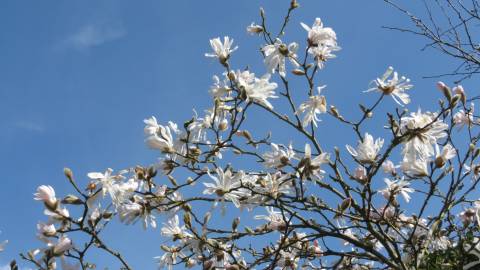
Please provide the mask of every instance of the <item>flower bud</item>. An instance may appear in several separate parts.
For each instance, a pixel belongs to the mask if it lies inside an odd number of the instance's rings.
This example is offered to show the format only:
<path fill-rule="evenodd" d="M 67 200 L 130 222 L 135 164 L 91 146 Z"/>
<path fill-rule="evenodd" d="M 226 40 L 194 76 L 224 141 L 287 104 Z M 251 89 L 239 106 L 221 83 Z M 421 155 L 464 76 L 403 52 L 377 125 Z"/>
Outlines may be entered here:
<path fill-rule="evenodd" d="M 443 94 L 448 101 L 451 102 L 452 96 L 450 88 L 444 83 L 442 82 L 437 82 L 437 87 Z"/>
<path fill-rule="evenodd" d="M 299 7 L 299 5 L 297 1 L 298 0 L 292 0 L 290 6 L 291 9 L 294 9 Z"/>
<path fill-rule="evenodd" d="M 460 95 L 462 103 L 465 104 L 466 104 L 466 95 L 464 90 L 462 86 L 463 85 L 459 85 L 455 87 L 454 87 L 452 91 L 456 94 L 459 95 Z"/>
<path fill-rule="evenodd" d="M 233 220 L 232 225 L 232 230 L 235 231 L 236 231 L 238 226 L 240 222 L 240 217 L 237 217 Z"/>
<path fill-rule="evenodd" d="M 292 72 L 292 74 L 300 76 L 305 75 L 305 72 L 303 70 L 299 69 L 294 69 L 290 72 Z"/>
<path fill-rule="evenodd" d="M 191 217 L 189 213 L 188 212 L 184 214 L 183 219 L 184 222 L 187 228 L 191 228 L 192 226 L 191 221 Z"/>
<path fill-rule="evenodd" d="M 83 201 L 77 197 L 73 195 L 70 194 L 66 196 L 62 201 L 62 203 L 67 204 L 79 205 L 83 203 Z"/>
<path fill-rule="evenodd" d="M 177 182 L 173 176 L 169 175 L 167 177 L 172 184 L 172 185 L 177 186 L 178 186 Z"/>
<path fill-rule="evenodd" d="M 438 168 L 440 168 L 444 166 L 446 161 L 442 156 L 438 156 L 435 160 L 435 166 Z"/>
<path fill-rule="evenodd" d="M 225 119 L 223 119 L 219 125 L 218 127 L 220 131 L 224 131 L 228 129 L 228 121 Z"/>
<path fill-rule="evenodd" d="M 67 168 L 64 168 L 64 173 L 67 178 L 71 181 L 73 181 L 73 171 L 72 173 L 71 169 Z"/>

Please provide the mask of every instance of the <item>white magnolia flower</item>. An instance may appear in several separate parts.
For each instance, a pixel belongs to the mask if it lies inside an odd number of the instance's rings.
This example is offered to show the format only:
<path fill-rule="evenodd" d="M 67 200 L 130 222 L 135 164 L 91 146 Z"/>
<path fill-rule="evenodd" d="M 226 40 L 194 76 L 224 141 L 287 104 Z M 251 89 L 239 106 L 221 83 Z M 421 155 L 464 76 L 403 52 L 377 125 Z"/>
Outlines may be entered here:
<path fill-rule="evenodd" d="M 274 143 L 271 143 L 271 151 L 267 152 L 262 155 L 264 162 L 265 167 L 270 168 L 281 168 L 289 164 L 290 160 L 296 156 L 291 144 L 288 148 L 280 146 Z"/>
<path fill-rule="evenodd" d="M 411 154 L 406 154 L 403 159 L 401 163 L 401 168 L 402 170 L 405 174 L 417 177 L 423 177 L 428 175 L 429 174 L 428 165 L 428 160 L 424 157 L 420 155 L 418 157 L 413 153 Z"/>
<path fill-rule="evenodd" d="M 346 145 L 348 152 L 357 160 L 362 163 L 373 163 L 376 159 L 379 152 L 383 145 L 384 141 L 382 138 L 373 139 L 373 136 L 366 132 L 363 141 L 359 141 L 356 149 L 350 146 L 351 145 Z"/>
<path fill-rule="evenodd" d="M 54 224 L 37 223 L 38 236 L 41 237 L 50 237 L 55 235 L 56 233 L 57 232 L 55 227 Z"/>
<path fill-rule="evenodd" d="M 67 237 L 63 235 L 58 239 L 58 241 L 57 243 L 53 245 L 53 253 L 57 256 L 63 255 L 64 253 L 73 247 L 73 244 L 71 240 Z"/>
<path fill-rule="evenodd" d="M 128 202 L 130 203 L 125 203 L 119 206 L 117 210 L 118 210 L 120 221 L 128 225 L 134 223 L 138 218 L 142 219 L 143 223 L 143 228 L 146 229 L 150 225 L 152 228 L 156 228 L 157 224 L 156 223 L 156 218 L 146 206 L 138 202 Z"/>
<path fill-rule="evenodd" d="M 109 191 L 108 191 L 115 206 L 119 207 L 118 206 L 126 201 L 133 195 L 135 191 L 139 189 L 139 183 L 137 180 L 133 179 L 129 179 L 128 181 L 114 184 L 111 186 Z"/>
<path fill-rule="evenodd" d="M 206 142 L 207 140 L 207 129 L 211 128 L 213 121 L 214 115 L 213 110 L 205 110 L 206 114 L 203 118 L 199 118 L 195 110 L 194 111 L 195 114 L 193 118 L 193 122 L 189 124 L 188 129 L 191 133 L 191 136 L 192 142 L 199 142 L 203 141 Z"/>
<path fill-rule="evenodd" d="M 37 200 L 43 201 L 49 208 L 54 209 L 57 207 L 57 202 L 58 202 L 55 196 L 55 191 L 52 186 L 46 185 L 42 185 L 37 188 L 37 193 L 34 194 L 34 199 Z"/>
<path fill-rule="evenodd" d="M 394 217 L 395 215 L 395 207 L 390 205 L 390 206 L 387 207 L 383 206 L 375 210 L 376 209 L 371 209 L 369 215 L 371 219 L 376 220 L 380 220 L 386 218 L 386 219 L 390 219 Z"/>
<path fill-rule="evenodd" d="M 294 59 L 297 57 L 296 52 L 298 49 L 298 44 L 294 42 L 289 44 L 288 46 L 281 41 L 281 40 L 277 38 L 274 44 L 267 45 L 262 48 L 262 50 L 265 56 L 264 62 L 267 67 L 267 71 L 272 74 L 278 69 L 279 74 L 283 77 L 287 76 L 286 75 L 285 58 Z M 294 65 L 297 63 L 295 61 L 291 60 Z"/>
<path fill-rule="evenodd" d="M 308 52 L 313 56 L 317 63 L 317 65 L 320 69 L 324 67 L 324 63 L 329 59 L 336 57 L 332 52 L 340 50 L 340 48 L 337 44 L 337 39 L 336 34 L 332 28 L 327 27 L 323 27 L 323 24 L 320 18 L 316 18 L 315 22 L 311 28 L 305 24 L 301 23 L 302 27 L 308 32 L 308 39 L 309 47 Z"/>
<path fill-rule="evenodd" d="M 480 178 L 480 164 L 475 164 L 467 165 L 469 164 L 464 164 L 463 167 L 465 171 L 464 174 L 470 174 L 471 172 L 471 176 L 473 180 L 478 180 L 476 179 Z"/>
<path fill-rule="evenodd" d="M 263 32 L 263 27 L 261 25 L 255 24 L 253 21 L 249 26 L 248 25 L 246 29 L 247 31 L 247 32 L 253 35 L 254 34 L 259 34 Z"/>
<path fill-rule="evenodd" d="M 227 35 L 226 37 L 225 35 L 223 43 L 219 37 L 210 40 L 210 44 L 213 51 L 213 53 L 206 53 L 205 56 L 208 57 L 218 58 L 219 60 L 222 64 L 226 64 L 226 62 L 229 58 L 231 53 L 238 49 L 238 46 L 232 48 L 233 40 L 234 39 L 230 39 Z"/>
<path fill-rule="evenodd" d="M 407 187 L 411 184 L 407 182 L 404 179 L 391 181 L 390 179 L 386 178 L 384 180 L 387 186 L 385 189 L 379 191 L 384 197 L 385 199 L 390 200 L 393 196 L 393 200 L 397 194 L 400 194 L 408 204 L 411 198 L 409 194 L 414 192 L 414 189 Z"/>
<path fill-rule="evenodd" d="M 228 86 L 228 81 L 226 80 L 221 81 L 219 77 L 215 75 L 213 77 L 214 84 L 210 87 L 209 93 L 214 97 L 220 98 L 225 96 L 229 94 L 231 91 L 231 89 L 229 85 Z"/>
<path fill-rule="evenodd" d="M 433 251 L 443 250 L 442 251 L 446 250 L 452 246 L 452 244 L 448 237 L 446 236 L 438 236 L 440 237 L 436 237 L 430 241 L 430 249 Z"/>
<path fill-rule="evenodd" d="M 301 25 L 308 33 L 308 41 L 310 46 L 322 46 L 320 45 L 330 46 L 334 47 L 337 46 L 337 39 L 335 31 L 331 28 L 327 27 L 323 27 L 323 24 L 320 18 L 316 18 L 311 28 L 302 22 Z"/>
<path fill-rule="evenodd" d="M 309 97 L 309 100 L 301 104 L 298 109 L 297 114 L 305 113 L 302 123 L 304 127 L 308 126 L 311 122 L 317 128 L 317 122 L 322 120 L 318 118 L 317 114 L 326 113 L 327 109 L 327 104 L 325 96 L 321 95 L 321 90 L 325 88 L 326 86 L 317 87 L 318 95 L 313 95 Z"/>
<path fill-rule="evenodd" d="M 121 171 L 116 175 L 112 175 L 113 169 L 108 168 L 104 173 L 97 172 L 93 172 L 86 174 L 89 178 L 95 181 L 94 183 L 101 185 L 102 189 L 102 193 L 104 197 L 108 193 L 111 198 L 113 203 L 117 206 L 121 203 L 126 199 L 126 192 L 131 193 L 138 188 L 138 184 L 132 180 L 130 182 L 122 184 L 118 182 L 125 178 L 122 174 L 126 173 L 126 171 Z"/>
<path fill-rule="evenodd" d="M 164 225 L 161 230 L 161 234 L 166 237 L 172 238 L 173 240 L 174 241 L 178 239 L 182 239 L 186 237 L 189 237 L 191 235 L 187 232 L 186 231 L 186 227 L 184 226 L 180 226 L 179 223 L 179 219 L 178 215 L 175 215 L 166 222 L 168 223 L 163 223 Z"/>
<path fill-rule="evenodd" d="M 479 224 L 480 224 L 480 217 L 479 219 L 480 213 L 480 201 L 475 201 L 473 205 L 473 207 L 469 208 L 464 211 L 462 211 L 459 215 L 460 218 L 464 224 L 469 224 L 475 222 L 476 219 Z"/>
<path fill-rule="evenodd" d="M 275 94 L 275 90 L 278 85 L 273 82 L 269 82 L 270 74 L 267 74 L 260 78 L 256 78 L 254 73 L 246 71 L 240 72 L 240 70 L 237 74 L 237 84 L 241 87 L 245 94 L 247 102 L 250 101 L 258 103 L 272 110 L 273 106 L 268 100 L 270 98 L 279 98 Z"/>
<path fill-rule="evenodd" d="M 396 169 L 400 167 L 400 165 L 395 165 L 391 160 L 387 160 L 383 162 L 382 166 L 383 172 L 387 174 L 396 175 Z"/>
<path fill-rule="evenodd" d="M 300 176 L 304 179 L 312 176 L 315 180 L 319 180 L 323 178 L 325 171 L 321 169 L 321 165 L 329 163 L 329 154 L 325 152 L 315 157 L 312 157 L 311 148 L 308 142 L 305 146 L 305 153 L 303 158 L 298 165 L 299 167 Z"/>
<path fill-rule="evenodd" d="M 323 69 L 327 60 L 335 58 L 337 56 L 332 52 L 339 51 L 341 47 L 334 46 L 336 47 L 328 46 L 316 46 L 318 47 L 313 47 L 308 50 L 308 51 L 314 58 L 316 62 L 319 69 Z"/>
<path fill-rule="evenodd" d="M 277 211 L 272 207 L 266 207 L 266 209 L 268 213 L 268 215 L 256 215 L 254 218 L 258 220 L 265 220 L 269 223 L 267 223 L 267 228 L 271 230 L 276 230 L 280 231 L 285 228 L 286 223 L 281 212 Z"/>
<path fill-rule="evenodd" d="M 262 178 L 261 184 L 255 187 L 255 191 L 262 195 L 255 196 L 250 198 L 249 201 L 258 204 L 268 199 L 262 194 L 268 194 L 272 198 L 277 198 L 284 194 L 289 194 L 293 193 L 293 186 L 291 185 L 291 181 L 288 181 L 293 177 L 289 174 L 282 175 L 281 172 L 278 172 L 274 174 L 269 173 Z"/>
<path fill-rule="evenodd" d="M 174 139 L 172 135 L 172 131 L 171 129 L 173 123 L 169 122 L 169 126 L 163 126 L 158 124 L 156 118 L 152 116 L 153 117 L 143 120 L 146 125 L 144 129 L 145 134 L 147 137 L 145 141 L 150 148 L 159 150 L 166 153 L 171 153 L 175 151 L 174 146 Z"/>
<path fill-rule="evenodd" d="M 453 118 L 454 124 L 459 127 L 458 128 L 459 130 L 465 126 L 469 127 L 475 123 L 474 117 L 473 112 L 474 114 L 474 103 L 471 103 L 470 109 L 468 111 L 460 110 L 456 113 L 454 114 Z"/>
<path fill-rule="evenodd" d="M 214 183 L 203 183 L 206 187 L 202 194 L 216 194 L 223 201 L 225 200 L 232 201 L 234 205 L 238 208 L 240 207 L 240 203 L 239 199 L 245 195 L 243 191 L 238 189 L 240 187 L 242 178 L 244 177 L 244 173 L 241 171 L 237 173 L 233 174 L 230 169 L 224 171 L 220 167 L 216 169 L 216 176 L 208 173 L 211 179 L 214 180 Z"/>
<path fill-rule="evenodd" d="M 455 157 L 456 157 L 456 149 L 450 144 L 445 145 L 441 151 L 440 150 L 438 144 L 435 145 L 436 152 L 435 163 L 437 167 L 442 167 L 446 162 L 447 161 Z"/>
<path fill-rule="evenodd" d="M 290 251 L 280 250 L 280 256 L 278 260 L 275 264 L 278 268 L 274 268 L 277 269 L 297 269 L 300 258 L 294 251 Z"/>
<path fill-rule="evenodd" d="M 403 151 L 403 155 L 411 155 L 413 156 L 420 155 L 423 160 L 431 157 L 435 154 L 434 148 L 438 140 L 447 136 L 446 130 L 448 129 L 448 125 L 441 120 L 436 113 L 427 112 L 423 114 L 420 109 L 416 112 L 412 112 L 409 116 L 401 117 L 401 134 L 411 133 L 414 136 L 409 136 L 409 140 L 405 144 Z"/>
<path fill-rule="evenodd" d="M 365 167 L 358 165 L 354 172 L 354 178 L 360 182 L 362 183 L 366 182 L 367 178 L 367 172 Z"/>
<path fill-rule="evenodd" d="M 363 92 L 377 91 L 387 95 L 391 95 L 395 102 L 402 106 L 410 103 L 410 99 L 408 94 L 405 91 L 410 89 L 414 86 L 411 84 L 409 79 L 403 76 L 399 78 L 398 72 L 394 72 L 393 67 L 388 67 L 386 71 L 382 77 L 376 79 L 371 82 L 374 86 Z"/>
<path fill-rule="evenodd" d="M 170 247 L 168 252 L 166 252 L 161 256 L 153 257 L 158 261 L 158 265 L 159 269 L 162 269 L 166 267 L 169 270 L 173 270 L 173 266 L 177 263 L 177 257 L 181 257 L 182 258 L 186 256 L 182 253 L 180 248 L 174 247 Z"/>
<path fill-rule="evenodd" d="M 44 210 L 44 214 L 49 217 L 50 221 L 53 222 L 63 221 L 66 218 L 70 217 L 68 209 L 59 207 L 53 211 L 46 209 Z"/>

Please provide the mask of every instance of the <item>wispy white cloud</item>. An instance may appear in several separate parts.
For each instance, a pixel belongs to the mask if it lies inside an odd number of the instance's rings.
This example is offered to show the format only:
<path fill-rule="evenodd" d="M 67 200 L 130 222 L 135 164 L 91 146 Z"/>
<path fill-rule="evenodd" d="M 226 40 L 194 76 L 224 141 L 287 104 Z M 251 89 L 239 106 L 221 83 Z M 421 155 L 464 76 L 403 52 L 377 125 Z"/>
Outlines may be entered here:
<path fill-rule="evenodd" d="M 116 40 L 121 38 L 125 36 L 127 32 L 123 24 L 119 23 L 104 22 L 102 23 L 90 23 L 85 25 L 80 28 L 74 33 L 66 37 L 64 44 L 70 47 L 78 49 L 87 49 L 104 44 L 104 43 Z"/>
<path fill-rule="evenodd" d="M 43 125 L 42 124 L 30 121 L 25 121 L 21 120 L 14 123 L 14 127 L 17 129 L 20 129 L 33 132 L 38 132 L 40 133 L 45 131 L 46 129 L 47 128 Z M 4 270 L 2 269 L 0 269 L 0 270 Z"/>

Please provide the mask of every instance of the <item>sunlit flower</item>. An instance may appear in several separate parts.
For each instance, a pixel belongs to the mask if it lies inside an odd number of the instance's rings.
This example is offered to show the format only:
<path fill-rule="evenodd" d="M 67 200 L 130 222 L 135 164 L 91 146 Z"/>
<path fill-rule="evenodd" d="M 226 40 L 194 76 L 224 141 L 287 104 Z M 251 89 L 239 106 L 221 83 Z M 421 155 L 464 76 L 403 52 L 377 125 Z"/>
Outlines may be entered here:
<path fill-rule="evenodd" d="M 143 228 L 145 229 L 149 226 L 155 229 L 157 225 L 155 216 L 151 212 L 145 205 L 140 203 L 140 199 L 139 202 L 131 202 L 122 204 L 118 208 L 119 216 L 121 221 L 128 225 L 133 223 L 140 218 L 143 222 Z"/>
<path fill-rule="evenodd" d="M 254 34 L 259 34 L 263 32 L 264 31 L 262 26 L 254 23 L 253 21 L 249 26 L 248 25 L 246 29 L 247 31 L 247 32 L 253 35 Z"/>
<path fill-rule="evenodd" d="M 41 237 L 50 237 L 55 235 L 56 233 L 57 232 L 55 227 L 54 224 L 37 223 L 38 236 Z"/>
<path fill-rule="evenodd" d="M 149 147 L 153 149 L 157 149 L 163 152 L 168 153 L 174 152 L 174 141 L 171 129 L 171 125 L 169 126 L 163 126 L 158 124 L 156 118 L 152 116 L 151 118 L 143 120 L 146 125 L 144 129 L 145 134 L 147 137 L 145 141 Z"/>
<path fill-rule="evenodd" d="M 379 152 L 383 145 L 384 141 L 382 138 L 373 139 L 373 136 L 366 132 L 363 141 L 359 141 L 356 149 L 350 146 L 351 145 L 346 145 L 348 152 L 360 162 L 363 163 L 373 163 L 376 159 Z"/>
<path fill-rule="evenodd" d="M 323 24 L 320 18 L 316 18 L 311 28 L 302 22 L 301 25 L 308 33 L 308 39 L 310 46 L 318 46 L 322 45 L 331 46 L 336 46 L 337 44 L 336 39 L 337 41 L 336 33 L 332 28 L 328 27 L 323 27 Z"/>
<path fill-rule="evenodd" d="M 471 103 L 470 109 L 466 111 L 462 109 L 455 113 L 453 117 L 454 124 L 458 127 L 459 130 L 465 126 L 471 127 L 469 126 L 473 125 L 476 122 L 473 115 L 474 111 L 474 103 Z"/>
<path fill-rule="evenodd" d="M 448 129 L 448 125 L 441 120 L 436 113 L 427 112 L 423 114 L 420 109 L 416 112 L 412 112 L 409 116 L 405 116 L 401 118 L 401 133 L 403 134 L 410 133 L 409 139 L 405 144 L 403 151 L 405 156 L 409 153 L 409 155 L 420 155 L 424 159 L 428 158 L 434 155 L 434 147 L 437 143 L 438 140 L 447 136 L 446 130 Z"/>
<path fill-rule="evenodd" d="M 274 174 L 268 174 L 265 176 L 258 179 L 259 185 L 256 186 L 255 191 L 262 195 L 255 196 L 250 198 L 249 202 L 254 202 L 259 203 L 270 199 L 268 197 L 277 198 L 284 194 L 291 194 L 293 191 L 293 186 L 291 185 L 291 181 L 288 180 L 292 178 L 292 176 L 288 174 L 283 175 L 279 172 Z M 267 194 L 270 196 L 266 197 L 262 194 Z"/>
<path fill-rule="evenodd" d="M 267 152 L 262 155 L 264 162 L 265 167 L 270 168 L 281 168 L 289 164 L 290 160 L 295 157 L 295 153 L 291 145 L 287 148 L 287 147 L 280 146 L 274 143 L 271 143 L 271 151 Z"/>
<path fill-rule="evenodd" d="M 195 114 L 193 118 L 193 122 L 189 124 L 188 129 L 191 133 L 192 142 L 196 142 L 207 141 L 206 134 L 207 129 L 211 128 L 213 121 L 214 114 L 212 110 L 207 110 L 205 116 L 202 118 L 197 115 L 196 110 L 195 112 L 194 110 Z"/>
<path fill-rule="evenodd" d="M 401 168 L 402 170 L 405 174 L 417 177 L 423 177 L 428 175 L 429 174 L 428 165 L 428 160 L 427 160 L 422 156 L 421 155 L 417 157 L 414 153 L 410 153 L 412 154 L 406 154 L 403 159 L 401 163 Z"/>
<path fill-rule="evenodd" d="M 266 209 L 268 213 L 268 215 L 256 215 L 254 218 L 258 220 L 266 220 L 267 222 L 267 228 L 271 230 L 278 230 L 280 231 L 285 228 L 286 224 L 286 223 L 283 216 L 281 212 L 277 211 L 272 207 L 266 207 Z"/>
<path fill-rule="evenodd" d="M 67 218 L 71 217 L 67 208 L 61 208 L 59 207 L 53 211 L 46 209 L 44 210 L 44 214 L 50 218 L 50 222 L 54 222 L 63 221 Z"/>
<path fill-rule="evenodd" d="M 321 90 L 327 86 L 322 86 L 317 88 L 318 95 L 314 95 L 310 96 L 308 101 L 305 102 L 300 105 L 297 114 L 305 113 L 302 123 L 304 127 L 309 125 L 311 122 L 317 128 L 317 122 L 322 120 L 318 118 L 317 114 L 326 113 L 327 109 L 327 104 L 325 96 L 321 95 Z"/>
<path fill-rule="evenodd" d="M 163 223 L 164 225 L 161 230 L 162 235 L 166 237 L 172 238 L 173 242 L 174 241 L 178 239 L 182 239 L 191 236 L 186 231 L 186 227 L 184 226 L 180 226 L 179 223 L 179 219 L 178 215 L 175 215 L 166 222 L 168 223 Z"/>
<path fill-rule="evenodd" d="M 354 172 L 354 179 L 363 184 L 366 182 L 367 178 L 367 172 L 365 168 L 365 167 L 358 165 Z"/>
<path fill-rule="evenodd" d="M 138 187 L 138 183 L 132 179 L 125 183 L 121 183 L 120 180 L 126 179 L 122 174 L 126 173 L 126 171 L 121 171 L 115 175 L 112 174 L 113 170 L 109 168 L 103 173 L 97 172 L 93 172 L 86 174 L 89 178 L 95 181 L 94 184 L 101 185 L 103 197 L 108 193 L 111 198 L 113 203 L 117 206 L 127 199 L 131 193 L 133 193 Z"/>
<path fill-rule="evenodd" d="M 319 69 L 323 69 L 325 65 L 325 62 L 329 60 L 329 59 L 336 58 L 336 55 L 332 53 L 340 50 L 340 47 L 322 46 L 316 46 L 318 47 L 313 47 L 309 49 L 309 53 L 313 56 L 316 62 Z"/>
<path fill-rule="evenodd" d="M 407 187 L 411 184 L 407 182 L 404 179 L 391 181 L 390 179 L 386 178 L 384 180 L 387 186 L 385 189 L 379 191 L 384 197 L 385 199 L 390 200 L 393 196 L 393 200 L 397 194 L 400 194 L 404 199 L 407 203 L 409 202 L 411 197 L 410 197 L 409 193 L 413 193 L 414 189 Z"/>
<path fill-rule="evenodd" d="M 312 177 L 316 180 L 322 179 L 325 171 L 320 168 L 322 164 L 326 164 L 329 163 L 329 154 L 325 152 L 315 157 L 312 157 L 311 148 L 308 142 L 305 146 L 305 152 L 304 156 L 298 165 L 301 178 L 303 179 L 307 178 Z"/>
<path fill-rule="evenodd" d="M 267 74 L 260 78 L 256 78 L 254 73 L 246 71 L 240 72 L 240 70 L 237 74 L 237 83 L 241 88 L 245 95 L 246 100 L 258 103 L 272 110 L 273 106 L 268 100 L 270 98 L 277 98 L 274 90 L 279 86 L 275 83 L 269 81 L 270 77 L 270 74 Z"/>
<path fill-rule="evenodd" d="M 276 39 L 274 44 L 270 44 L 263 47 L 262 50 L 265 56 L 264 62 L 267 67 L 267 71 L 273 74 L 278 69 L 279 74 L 283 77 L 287 76 L 286 75 L 285 59 L 287 58 L 291 59 L 292 58 L 296 58 L 296 52 L 298 49 L 298 44 L 294 42 L 289 44 L 288 46 L 281 41 L 280 39 Z M 295 64 L 294 60 L 291 62 Z"/>
<path fill-rule="evenodd" d="M 170 247 L 168 251 L 167 251 L 161 256 L 153 257 L 158 261 L 158 265 L 159 269 L 163 269 L 165 267 L 169 270 L 173 270 L 173 266 L 177 263 L 177 257 L 182 257 L 186 256 L 182 253 L 180 248 L 176 247 Z"/>
<path fill-rule="evenodd" d="M 58 239 L 58 241 L 57 243 L 53 245 L 53 253 L 57 256 L 59 256 L 63 254 L 74 246 L 71 240 L 67 237 L 63 235 Z"/>
<path fill-rule="evenodd" d="M 455 157 L 457 152 L 455 148 L 450 144 L 445 145 L 441 151 L 440 150 L 438 144 L 435 145 L 436 152 L 435 163 L 437 167 L 443 167 L 447 161 Z"/>
<path fill-rule="evenodd" d="M 317 63 L 317 65 L 320 69 L 324 67 L 324 63 L 329 59 L 336 57 L 332 52 L 340 50 L 340 48 L 337 44 L 337 39 L 336 34 L 332 28 L 327 27 L 323 27 L 323 24 L 320 18 L 316 18 L 314 24 L 310 27 L 303 23 L 301 23 L 302 27 L 308 32 L 308 45 L 309 43 L 308 51 L 314 58 Z"/>
<path fill-rule="evenodd" d="M 298 263 L 300 259 L 299 255 L 298 257 L 294 252 L 284 251 L 286 250 L 280 250 L 280 255 L 278 261 L 276 261 L 275 265 L 280 269 L 297 269 L 298 267 Z"/>
<path fill-rule="evenodd" d="M 231 90 L 231 89 L 226 80 L 221 81 L 219 77 L 215 75 L 213 77 L 214 84 L 210 87 L 209 93 L 214 97 L 219 97 L 217 98 L 223 97 L 229 94 Z"/>
<path fill-rule="evenodd" d="M 403 76 L 399 77 L 398 73 L 394 71 L 393 67 L 388 67 L 386 71 L 382 77 L 376 79 L 371 82 L 374 86 L 364 92 L 378 91 L 386 95 L 391 95 L 395 102 L 402 106 L 410 103 L 410 99 L 408 94 L 405 91 L 410 89 L 414 86 L 411 84 L 409 79 Z"/>
<path fill-rule="evenodd" d="M 58 202 L 55 196 L 55 191 L 52 186 L 46 185 L 42 185 L 37 188 L 37 193 L 34 194 L 34 199 L 37 200 L 43 201 L 50 209 L 54 209 L 57 208 Z"/>
<path fill-rule="evenodd" d="M 213 53 L 206 53 L 205 56 L 208 57 L 218 58 L 220 62 L 220 63 L 225 65 L 227 60 L 229 59 L 231 53 L 235 51 L 238 47 L 238 46 L 232 48 L 233 40 L 234 39 L 230 39 L 227 35 L 226 37 L 225 35 L 223 43 L 219 37 L 210 40 L 210 44 L 213 51 Z"/>
<path fill-rule="evenodd" d="M 395 177 L 396 173 L 396 169 L 400 167 L 400 165 L 396 165 L 390 160 L 385 160 L 382 165 L 382 170 L 383 168 L 384 173 L 394 175 Z"/>
<path fill-rule="evenodd" d="M 237 208 L 240 207 L 240 203 L 239 199 L 244 195 L 245 195 L 242 191 L 238 189 L 241 184 L 241 180 L 245 174 L 242 172 L 240 172 L 233 174 L 229 168 L 225 171 L 221 168 L 216 168 L 216 175 L 209 174 L 210 178 L 215 181 L 212 183 L 204 183 L 206 189 L 202 192 L 205 194 L 215 194 L 223 200 L 232 201 Z"/>
<path fill-rule="evenodd" d="M 371 209 L 369 214 L 371 219 L 376 220 L 380 220 L 386 218 L 386 219 L 390 219 L 394 217 L 395 215 L 395 207 L 391 206 L 386 207 L 384 206 L 377 209 Z"/>

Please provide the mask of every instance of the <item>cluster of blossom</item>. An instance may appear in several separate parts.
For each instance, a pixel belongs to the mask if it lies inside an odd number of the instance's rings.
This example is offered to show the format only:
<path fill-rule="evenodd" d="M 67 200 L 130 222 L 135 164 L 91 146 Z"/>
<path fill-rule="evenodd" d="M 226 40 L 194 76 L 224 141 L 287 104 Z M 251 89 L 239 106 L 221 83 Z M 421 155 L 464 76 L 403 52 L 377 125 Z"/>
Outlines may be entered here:
<path fill-rule="evenodd" d="M 57 198 L 53 187 L 45 185 L 37 187 L 37 193 L 34 194 L 34 199 L 43 202 L 45 207 L 44 213 L 49 219 L 44 223 L 41 222 L 37 224 L 37 235 L 38 239 L 45 243 L 45 247 L 32 250 L 28 252 L 28 257 L 38 265 L 41 265 L 43 261 L 47 269 L 56 269 L 57 265 L 56 258 L 60 258 L 62 269 L 79 269 L 78 266 L 69 265 L 65 259 L 65 254 L 74 247 L 72 241 L 63 231 L 66 223 L 70 218 L 70 214 L 67 208 L 63 206 L 61 200 Z M 73 196 L 64 198 L 66 203 L 73 203 L 77 199 Z M 41 258 L 37 258 L 38 254 L 42 254 Z"/>
<path fill-rule="evenodd" d="M 308 32 L 304 60 L 297 54 L 301 47 L 298 42 L 282 43 L 283 32 L 275 37 L 262 25 L 252 24 L 246 28 L 249 33 L 261 35 L 267 43 L 261 49 L 267 73 L 259 78 L 250 70 L 231 69 L 231 56 L 238 48 L 230 37 L 210 39 L 212 52 L 204 55 L 217 59 L 225 71 L 221 76 L 214 76 L 210 92 L 214 104 L 203 116 L 194 111 L 193 117 L 181 125 L 171 122 L 161 125 L 154 116 L 144 120 L 145 144 L 161 153 L 158 164 L 147 167 L 138 166 L 120 171 L 91 172 L 84 192 L 68 169 L 64 172 L 80 197 L 70 195 L 58 200 L 52 187 L 40 185 L 34 198 L 43 202 L 48 221 L 38 224 L 38 237 L 47 247 L 30 251 L 26 259 L 45 269 L 55 269 L 57 258 L 62 262 L 62 269 L 84 269 L 84 256 L 93 244 L 119 259 L 125 269 L 131 269 L 123 257 L 107 246 L 100 237 L 100 233 L 115 216 L 127 225 L 140 221 L 144 228 L 156 228 L 159 215 L 163 221 L 159 232 L 166 240 L 161 247 L 164 253 L 156 258 L 160 268 L 172 269 L 181 264 L 188 268 L 200 265 L 205 269 L 250 269 L 267 267 L 271 269 L 408 269 L 419 266 L 431 255 L 459 245 L 458 238 L 450 234 L 442 223 L 455 206 L 465 207 L 458 217 L 465 231 L 479 221 L 480 202 L 474 202 L 467 195 L 456 197 L 467 174 L 473 177 L 468 192 L 475 189 L 480 177 L 480 165 L 475 163 L 480 151 L 475 145 L 480 136 L 471 135 L 473 128 L 479 124 L 461 86 L 451 89 L 443 83 L 437 84 L 448 102 L 442 101 L 438 112 L 412 112 L 396 110 L 396 115 L 388 114 L 390 139 L 377 137 L 361 130 L 363 122 L 373 117 L 373 111 L 385 96 L 391 96 L 401 107 L 410 104 L 410 96 L 405 92 L 413 87 L 408 78 L 400 77 L 390 66 L 382 77 L 373 80 L 367 92 L 378 92 L 382 95 L 370 108 L 360 105 L 363 113 L 359 121 L 347 120 L 334 105 L 327 108 L 326 96 L 320 95 L 325 86 L 315 87 L 314 76 L 339 49 L 335 31 L 327 27 L 317 18 L 312 27 L 300 24 Z M 242 127 L 251 106 L 257 106 L 299 132 L 308 142 L 284 144 L 272 142 L 270 136 L 259 140 Z M 320 122 L 319 114 L 326 114 L 353 128 L 358 139 L 356 147 L 345 145 L 352 160 L 347 161 L 337 147 L 334 154 L 323 151 L 314 133 Z M 286 59 L 292 64 L 291 74 L 308 82 L 308 93 L 301 105 L 294 104 L 288 84 Z M 233 211 L 248 210 L 256 221 L 242 224 L 239 217 L 232 218 L 231 229 L 212 221 L 218 209 L 224 220 L 229 209 Z M 452 126 L 468 129 L 471 143 L 462 159 L 451 135 Z M 263 166 L 241 169 L 225 160 L 228 154 L 253 159 Z M 416 212 L 400 205 L 398 197 L 409 203 L 413 196 L 424 196 L 423 206 Z M 426 217 L 428 200 L 436 200 L 443 205 L 437 217 Z M 92 240 L 84 245 L 75 245 L 67 234 L 77 232 L 87 234 Z M 289 114 L 274 110 L 273 99 L 286 98 L 291 110 Z M 448 175 L 452 178 L 448 191 L 442 192 L 439 182 Z M 79 218 L 71 217 L 67 205 L 83 208 Z M 396 164 L 388 158 L 400 147 L 400 161 Z M 176 179 L 176 171 L 188 172 L 191 177 Z M 155 183 L 156 174 L 171 183 Z M 79 258 L 79 264 L 68 264 L 67 258 Z M 385 185 L 377 183 L 382 171 Z M 292 1 L 289 13 L 298 6 Z M 257 227 L 242 226 L 253 222 Z M 278 72 L 279 82 L 273 81 Z"/>

